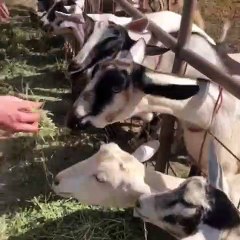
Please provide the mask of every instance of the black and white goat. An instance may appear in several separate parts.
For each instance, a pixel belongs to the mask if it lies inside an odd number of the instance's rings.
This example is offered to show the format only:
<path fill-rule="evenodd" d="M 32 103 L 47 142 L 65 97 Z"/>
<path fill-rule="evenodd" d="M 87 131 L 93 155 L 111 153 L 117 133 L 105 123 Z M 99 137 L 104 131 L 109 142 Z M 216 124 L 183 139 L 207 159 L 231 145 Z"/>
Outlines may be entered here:
<path fill-rule="evenodd" d="M 79 50 L 83 42 L 82 36 L 83 32 L 88 34 L 88 29 L 78 28 L 78 25 L 72 22 L 65 22 L 56 16 L 56 12 L 60 12 L 64 14 L 70 13 L 75 14 L 82 13 L 84 6 L 85 0 L 60 0 L 58 1 L 53 1 L 45 7 L 48 9 L 44 12 L 40 18 L 40 22 L 42 26 L 43 30 L 49 33 L 57 35 L 62 35 L 65 40 L 65 47 L 67 51 L 74 57 Z"/>
<path fill-rule="evenodd" d="M 142 195 L 136 203 L 135 211 L 135 215 L 142 218 L 145 221 L 150 222 L 169 232 L 172 235 L 178 239 L 187 240 L 234 240 L 240 238 L 240 216 L 238 211 L 225 193 L 209 184 L 203 177 L 195 177 L 185 180 L 178 188 L 162 193 Z"/>
<path fill-rule="evenodd" d="M 221 97 L 222 101 L 217 104 L 217 111 L 212 119 L 213 112 L 220 92 L 219 86 L 209 81 L 195 69 L 189 66 L 187 69 L 187 75 L 196 77 L 186 78 L 160 72 L 152 71 L 140 65 L 144 59 L 146 46 L 144 40 L 139 40 L 131 49 L 129 54 L 127 50 L 122 52 L 114 59 L 111 59 L 100 62 L 92 69 L 92 79 L 88 84 L 74 105 L 73 114 L 69 119 L 69 125 L 77 124 L 81 127 L 91 125 L 101 128 L 107 125 L 115 122 L 122 121 L 135 115 L 145 114 L 154 112 L 171 114 L 177 117 L 182 123 L 184 130 L 184 136 L 187 149 L 189 153 L 197 162 L 199 158 L 204 131 L 194 132 L 190 128 L 210 129 L 216 136 L 238 156 L 240 156 L 237 140 L 238 138 L 237 133 L 240 128 L 238 112 L 239 102 L 236 98 L 226 91 L 222 90 Z M 199 34 L 196 34 L 191 37 L 188 47 L 217 66 L 224 69 L 225 67 L 215 50 L 214 46 Z M 228 152 L 219 145 L 217 147 L 218 158 L 223 168 L 226 175 L 237 173 L 239 168 L 237 160 Z M 202 153 L 201 169 L 205 172 L 207 171 L 207 155 L 210 136 L 208 135 L 205 142 Z M 168 52 L 162 57 L 162 61 L 166 61 L 169 69 L 175 54 Z"/>
<path fill-rule="evenodd" d="M 90 36 L 88 35 L 87 39 L 82 48 L 69 66 L 69 70 L 70 78 L 73 82 L 75 95 L 79 94 L 78 88 L 86 77 L 83 77 L 88 69 L 94 66 L 97 62 L 106 58 L 114 58 L 119 51 L 124 50 L 129 50 L 139 38 L 144 37 L 147 43 L 148 43 L 146 53 L 147 56 L 144 62 L 144 65 L 150 68 L 155 69 L 159 64 L 159 56 L 148 56 L 152 54 L 160 55 L 168 50 L 168 49 L 155 39 L 151 33 L 145 29 L 147 24 L 146 19 L 134 20 L 132 18 L 118 17 L 112 14 L 85 14 L 74 16 L 70 14 L 69 15 L 56 12 L 56 15 L 62 15 L 62 20 L 77 22 L 80 18 L 82 22 L 86 21 L 87 26 L 92 26 L 93 28 Z M 168 33 L 176 35 L 180 27 L 181 15 L 168 11 L 163 11 L 159 12 L 146 14 L 147 17 Z M 214 45 L 214 40 L 209 37 L 202 29 L 193 24 L 192 31 L 201 35 Z M 167 61 L 161 61 L 161 66 L 166 66 L 166 71 L 170 71 L 169 66 L 168 58 L 162 59 Z M 151 47 L 156 44 L 161 47 L 156 53 L 156 48 Z M 94 20 L 94 24 L 89 24 L 90 20 Z M 105 26 L 101 26 L 101 22 L 106 22 Z M 151 118 L 150 113 L 148 117 L 149 120 Z"/>

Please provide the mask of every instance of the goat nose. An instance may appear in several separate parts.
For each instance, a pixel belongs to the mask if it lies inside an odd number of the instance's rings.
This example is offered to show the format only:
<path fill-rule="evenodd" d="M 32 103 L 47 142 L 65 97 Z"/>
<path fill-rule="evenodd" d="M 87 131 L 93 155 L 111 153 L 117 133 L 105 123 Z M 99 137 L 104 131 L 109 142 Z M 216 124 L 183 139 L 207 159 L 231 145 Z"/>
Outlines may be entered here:
<path fill-rule="evenodd" d="M 141 208 L 141 203 L 139 199 L 138 199 L 135 204 L 136 209 L 137 208 Z"/>
<path fill-rule="evenodd" d="M 67 118 L 67 124 L 66 122 L 67 127 L 71 129 L 72 130 L 85 130 L 91 127 L 92 127 L 92 126 L 90 122 L 82 123 L 82 118 L 77 117 L 75 113 L 74 114 L 74 110 L 72 110 L 68 113 Z"/>
<path fill-rule="evenodd" d="M 66 120 L 66 125 L 69 129 L 74 130 L 78 128 L 79 119 L 76 116 L 74 112 L 76 111 L 73 109 L 72 109 L 67 113 Z"/>

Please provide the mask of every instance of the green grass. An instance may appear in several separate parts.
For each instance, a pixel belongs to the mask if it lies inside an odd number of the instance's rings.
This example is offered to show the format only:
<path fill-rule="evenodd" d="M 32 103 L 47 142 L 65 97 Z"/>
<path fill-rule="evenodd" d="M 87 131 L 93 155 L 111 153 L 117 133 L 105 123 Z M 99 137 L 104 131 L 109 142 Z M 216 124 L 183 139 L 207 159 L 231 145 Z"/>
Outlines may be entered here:
<path fill-rule="evenodd" d="M 63 240 L 71 239 L 94 240 L 138 240 L 143 239 L 142 224 L 133 220 L 131 211 L 112 209 L 108 211 L 94 207 L 84 206 L 73 200 L 62 200 L 53 195 L 50 190 L 45 167 L 53 174 L 89 156 L 98 149 L 100 142 L 106 137 L 101 133 L 82 133 L 77 136 L 71 136 L 63 126 L 64 120 L 68 107 L 68 95 L 70 86 L 64 75 L 66 67 L 63 57 L 62 46 L 62 39 L 45 36 L 29 19 L 27 13 L 21 10 L 18 14 L 15 10 L 11 24 L 5 25 L 0 25 L 1 36 L 0 41 L 0 94 L 8 94 L 20 96 L 32 100 L 44 102 L 44 112 L 42 117 L 40 134 L 36 135 L 16 134 L 15 139 L 0 140 L 0 152 L 2 156 L 0 160 L 0 240 L 9 239 L 28 240 L 26 239 Z"/>
<path fill-rule="evenodd" d="M 110 240 L 114 239 L 119 240 L 133 240 L 141 239 L 142 231 L 139 226 L 132 222 L 130 215 L 127 212 L 114 210 L 105 211 L 101 209 L 94 207 L 83 206 L 71 200 L 65 201 L 61 200 L 49 201 L 49 199 L 41 199 L 34 198 L 31 202 L 31 207 L 22 210 L 11 215 L 6 215 L 0 219 L 2 223 L 0 231 L 3 228 L 3 233 L 2 237 L 4 240 L 4 234 L 11 234 L 10 239 L 20 240 L 35 239 L 73 239 Z"/>
<path fill-rule="evenodd" d="M 37 101 L 43 101 L 45 110 L 42 120 L 40 133 L 36 135 L 17 134 L 15 139 L 0 140 L 0 240 L 8 239 L 21 240 L 67 240 L 71 239 L 92 240 L 144 240 L 142 222 L 132 218 L 132 211 L 112 209 L 107 211 L 99 208 L 84 206 L 73 200 L 62 200 L 53 195 L 50 190 L 47 175 L 47 170 L 54 174 L 65 168 L 90 156 L 99 148 L 100 143 L 106 139 L 104 132 L 83 133 L 73 136 L 63 127 L 68 105 L 69 83 L 65 78 L 66 63 L 63 58 L 63 39 L 59 37 L 48 37 L 41 32 L 35 23 L 31 23 L 25 10 L 19 11 L 15 10 L 10 24 L 0 26 L 0 94 L 12 94 Z M 212 14 L 214 7 L 205 9 L 205 14 L 211 23 L 207 27 L 208 31 L 213 33 L 216 40 L 220 28 L 219 19 Z M 232 43 L 238 43 L 239 24 L 236 20 L 235 26 L 229 35 Z M 175 168 L 180 176 L 185 176 L 186 168 L 182 169 L 183 164 L 178 164 Z M 233 46 L 239 49 L 239 43 Z M 125 141 L 126 137 L 121 137 Z"/>

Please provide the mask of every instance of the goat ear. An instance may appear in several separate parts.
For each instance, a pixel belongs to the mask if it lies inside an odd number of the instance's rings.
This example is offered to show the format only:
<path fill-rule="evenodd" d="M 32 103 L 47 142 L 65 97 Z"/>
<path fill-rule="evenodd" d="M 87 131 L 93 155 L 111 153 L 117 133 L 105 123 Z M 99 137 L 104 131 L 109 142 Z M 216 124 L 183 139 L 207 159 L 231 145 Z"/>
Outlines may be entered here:
<path fill-rule="evenodd" d="M 240 221 L 239 213 L 237 209 L 225 193 L 222 191 L 213 187 L 209 187 L 208 194 L 210 200 L 213 204 L 213 206 L 211 206 L 212 211 L 209 211 L 205 217 L 204 222 L 213 227 L 213 228 L 220 229 L 234 228 L 235 226 L 239 225 Z M 225 217 L 228 216 L 227 218 Z"/>
<path fill-rule="evenodd" d="M 134 32 L 141 33 L 146 30 L 149 24 L 149 20 L 146 18 L 142 18 L 131 22 L 125 26 L 126 29 Z"/>
<path fill-rule="evenodd" d="M 183 84 L 167 83 L 165 84 L 152 82 L 154 81 L 149 82 L 145 79 L 142 83 L 141 85 L 142 91 L 146 94 L 147 94 L 164 97 L 169 99 L 180 100 L 184 100 L 189 98 L 195 95 L 199 92 L 200 88 L 198 84 L 197 83 L 189 82 L 189 84 Z M 182 78 L 175 76 L 176 78 L 180 78 L 175 81 L 181 83 Z M 164 79 L 168 77 L 166 74 L 163 74 L 162 79 Z"/>
<path fill-rule="evenodd" d="M 138 148 L 135 151 L 132 155 L 136 158 L 142 163 L 150 159 L 157 151 L 160 145 L 159 141 L 155 140 L 151 141 L 150 141 L 145 144 L 142 145 Z"/>
<path fill-rule="evenodd" d="M 55 10 L 56 17 L 60 19 L 61 20 L 65 21 L 69 21 L 79 24 L 84 24 L 84 19 L 82 15 L 80 14 L 67 14 L 62 12 L 56 11 Z"/>
<path fill-rule="evenodd" d="M 131 55 L 134 62 L 140 64 L 143 62 L 145 54 L 146 48 L 146 44 L 144 39 L 142 38 L 140 39 L 134 44 L 130 50 Z"/>
<path fill-rule="evenodd" d="M 208 180 L 212 186 L 223 191 L 228 197 L 229 195 L 229 189 L 228 184 L 224 175 L 223 169 L 218 160 L 216 152 L 216 145 L 212 138 L 210 141 L 209 151 L 208 168 Z"/>

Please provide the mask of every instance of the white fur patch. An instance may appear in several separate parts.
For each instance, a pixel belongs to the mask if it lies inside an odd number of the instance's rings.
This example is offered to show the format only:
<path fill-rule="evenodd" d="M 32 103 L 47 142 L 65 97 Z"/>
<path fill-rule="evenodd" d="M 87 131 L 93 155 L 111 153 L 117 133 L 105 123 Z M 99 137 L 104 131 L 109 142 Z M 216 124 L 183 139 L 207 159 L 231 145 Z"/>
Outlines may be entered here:
<path fill-rule="evenodd" d="M 186 78 L 180 77 L 176 75 L 167 74 L 154 72 L 146 72 L 146 76 L 148 77 L 149 83 L 153 83 L 165 85 L 171 84 L 182 85 L 198 85 L 198 81 L 192 78 Z"/>

